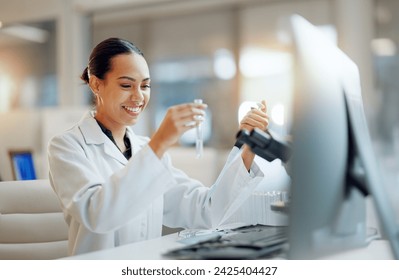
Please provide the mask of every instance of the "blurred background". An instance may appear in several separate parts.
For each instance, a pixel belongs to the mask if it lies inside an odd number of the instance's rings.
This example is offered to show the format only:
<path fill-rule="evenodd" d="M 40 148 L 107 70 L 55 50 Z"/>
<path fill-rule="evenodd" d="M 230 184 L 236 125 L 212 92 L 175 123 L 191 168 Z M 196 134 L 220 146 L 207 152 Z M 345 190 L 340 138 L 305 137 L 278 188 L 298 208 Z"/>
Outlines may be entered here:
<path fill-rule="evenodd" d="M 209 107 L 205 129 L 205 153 L 202 159 L 196 161 L 192 133 L 188 132 L 171 152 L 176 165 L 207 184 L 213 181 L 235 140 L 240 116 L 255 102 L 266 98 L 271 119 L 270 128 L 281 134 L 289 132 L 293 81 L 292 72 L 292 55 L 282 23 L 283 17 L 297 12 L 322 29 L 359 66 L 365 110 L 377 157 L 390 186 L 397 187 L 399 179 L 399 64 L 398 46 L 399 40 L 399 0 L 70 0 L 0 0 L 0 176 L 2 180 L 14 180 L 9 151 L 27 151 L 32 153 L 37 178 L 47 178 L 48 171 L 46 153 L 47 142 L 55 134 L 71 126 L 91 107 L 91 94 L 78 78 L 88 62 L 90 51 L 98 42 L 109 37 L 120 37 L 130 40 L 142 49 L 150 67 L 152 82 L 151 103 L 134 129 L 136 133 L 150 136 L 158 126 L 168 106 L 202 97 Z"/>

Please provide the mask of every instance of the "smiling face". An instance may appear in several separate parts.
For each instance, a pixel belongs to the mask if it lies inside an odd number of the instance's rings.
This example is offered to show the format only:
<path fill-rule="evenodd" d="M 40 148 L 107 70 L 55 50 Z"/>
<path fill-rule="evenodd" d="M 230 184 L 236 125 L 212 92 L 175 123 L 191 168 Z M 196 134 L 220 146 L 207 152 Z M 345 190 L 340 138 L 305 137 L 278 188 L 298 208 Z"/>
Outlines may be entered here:
<path fill-rule="evenodd" d="M 97 102 L 97 108 L 96 119 L 112 131 L 122 129 L 124 130 L 126 126 L 135 125 L 140 114 L 147 105 L 150 98 L 150 76 L 148 66 L 143 56 L 134 53 L 117 55 L 111 59 L 111 68 L 106 74 L 103 80 L 99 79 L 94 76 L 90 77 L 90 86 L 93 92 L 98 95 Z"/>

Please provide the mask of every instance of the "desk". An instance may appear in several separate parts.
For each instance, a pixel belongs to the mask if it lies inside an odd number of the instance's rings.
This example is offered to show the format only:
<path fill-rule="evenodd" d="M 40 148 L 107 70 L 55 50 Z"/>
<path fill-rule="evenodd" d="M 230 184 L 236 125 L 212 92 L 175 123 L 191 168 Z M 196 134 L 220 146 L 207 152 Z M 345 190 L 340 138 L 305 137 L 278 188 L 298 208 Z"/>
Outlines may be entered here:
<path fill-rule="evenodd" d="M 185 246 L 177 241 L 178 236 L 176 232 L 174 234 L 167 235 L 154 239 L 130 244 L 110 249 L 93 252 L 66 258 L 64 259 L 79 260 L 98 260 L 96 259 L 105 260 L 157 260 L 164 259 L 161 255 L 169 250 Z M 392 260 L 393 256 L 388 241 L 384 240 L 373 240 L 367 247 L 346 251 L 338 254 L 330 255 L 322 259 L 335 260 Z"/>
<path fill-rule="evenodd" d="M 101 259 L 104 260 L 125 260 L 129 259 L 134 260 L 156 260 L 163 259 L 162 254 L 167 251 L 176 248 L 183 247 L 184 244 L 177 242 L 178 235 L 175 233 L 173 234 L 166 235 L 159 238 L 143 241 L 130 244 L 110 249 L 103 250 L 74 256 L 66 258 L 64 259 L 87 260 Z"/>

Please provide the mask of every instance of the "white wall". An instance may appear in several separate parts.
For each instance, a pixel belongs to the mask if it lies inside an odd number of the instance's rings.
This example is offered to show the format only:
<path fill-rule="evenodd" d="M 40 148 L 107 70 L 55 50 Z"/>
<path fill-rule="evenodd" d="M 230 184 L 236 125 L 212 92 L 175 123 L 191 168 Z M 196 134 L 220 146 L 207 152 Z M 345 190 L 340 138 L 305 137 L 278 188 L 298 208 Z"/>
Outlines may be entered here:
<path fill-rule="evenodd" d="M 13 180 L 12 175 L 11 162 L 8 153 L 9 149 L 18 150 L 24 150 L 28 149 L 33 152 L 34 160 L 38 159 L 40 157 L 41 143 L 41 137 L 40 116 L 36 110 L 17 110 L 7 113 L 0 113 L 0 173 L 2 180 Z"/>
<path fill-rule="evenodd" d="M 237 41 L 242 45 L 249 44 L 263 46 L 276 44 L 276 21 L 279 16 L 293 12 L 300 13 L 316 24 L 334 23 L 339 18 L 336 14 L 340 11 L 333 5 L 339 0 L 267 1 L 240 1 L 240 5 L 235 7 L 238 11 L 238 23 L 231 6 L 220 6 L 212 10 L 200 10 L 205 12 L 196 14 L 191 11 L 181 14 L 143 17 L 138 21 L 133 16 L 129 22 L 129 8 L 124 12 L 127 17 L 106 25 L 97 24 L 94 28 L 93 39 L 88 30 L 90 24 L 85 17 L 91 12 L 99 19 L 103 14 L 106 18 L 107 10 L 95 10 L 96 6 L 87 5 L 88 1 L 83 1 L 86 5 L 80 6 L 78 1 L 48 0 L 36 0 L 33 6 L 31 1 L 25 0 L 8 1 L 0 0 L 0 18 L 5 24 L 10 23 L 50 19 L 57 19 L 58 29 L 60 33 L 57 52 L 58 74 L 60 81 L 59 95 L 60 99 L 60 106 L 64 107 L 80 105 L 83 94 L 78 75 L 86 62 L 87 56 L 87 49 L 91 47 L 90 42 L 92 38 L 94 43 L 108 36 L 120 36 L 135 41 L 140 41 L 139 45 L 153 59 L 165 56 L 169 57 L 189 54 L 192 52 L 210 54 L 217 48 L 224 47 L 232 49 L 237 48 Z M 24 111 L 11 113 L 12 117 L 9 123 L 1 120 L 2 128 L 6 133 L 11 130 L 18 135 L 23 134 L 20 138 L 11 140 L 10 136 L 5 136 L 4 140 L 0 138 L 1 150 L 0 174 L 7 178 L 3 173 L 9 173 L 8 168 L 2 169 L 6 164 L 4 152 L 10 143 L 17 146 L 30 146 L 42 153 L 43 149 L 39 131 L 43 131 L 43 127 L 32 124 L 40 123 L 41 113 Z M 225 138 L 221 138 L 221 142 L 233 141 L 236 125 L 235 103 L 237 98 L 235 84 L 212 89 L 215 97 L 214 101 L 218 103 L 217 109 L 213 116 L 218 122 L 215 126 L 215 130 L 224 130 Z M 20 123 L 26 124 L 27 128 L 22 132 L 17 130 Z M 281 96 L 270 94 L 269 98 L 279 99 Z M 131 9 L 133 15 L 140 9 Z M 148 16 L 151 9 L 146 9 Z M 144 134 L 148 135 L 148 131 L 144 130 Z"/>
<path fill-rule="evenodd" d="M 13 180 L 11 162 L 8 153 L 9 150 L 32 150 L 37 178 L 48 178 L 47 151 L 47 144 L 51 137 L 65 130 L 70 127 L 78 121 L 89 108 L 83 107 L 72 107 L 70 108 L 58 108 L 35 110 L 15 110 L 5 113 L 0 113 L 0 173 L 2 180 Z"/>

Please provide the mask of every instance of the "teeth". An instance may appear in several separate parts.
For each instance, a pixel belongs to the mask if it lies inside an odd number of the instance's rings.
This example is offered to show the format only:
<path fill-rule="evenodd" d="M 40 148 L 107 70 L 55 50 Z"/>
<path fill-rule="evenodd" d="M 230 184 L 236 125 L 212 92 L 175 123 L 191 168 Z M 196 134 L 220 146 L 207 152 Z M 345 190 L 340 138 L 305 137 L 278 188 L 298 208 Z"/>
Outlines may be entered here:
<path fill-rule="evenodd" d="M 132 112 L 137 113 L 140 111 L 140 107 L 132 107 L 124 106 L 125 109 Z"/>

